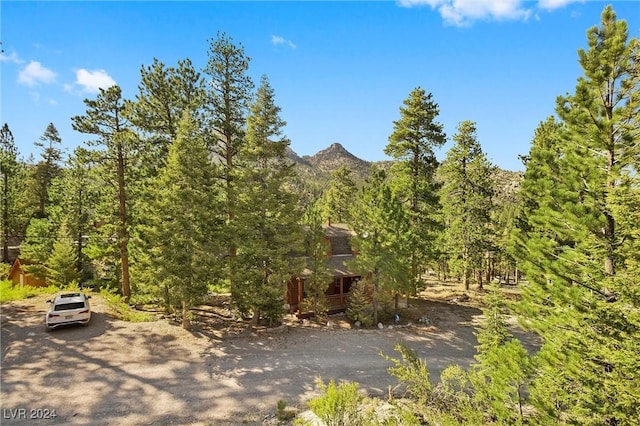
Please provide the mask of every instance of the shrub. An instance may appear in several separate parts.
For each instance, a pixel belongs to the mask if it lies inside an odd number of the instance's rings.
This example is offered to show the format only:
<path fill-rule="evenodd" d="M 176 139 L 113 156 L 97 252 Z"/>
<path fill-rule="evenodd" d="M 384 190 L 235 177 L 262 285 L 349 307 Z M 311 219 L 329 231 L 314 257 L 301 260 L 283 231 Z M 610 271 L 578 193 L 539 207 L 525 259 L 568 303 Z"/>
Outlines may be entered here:
<path fill-rule="evenodd" d="M 6 280 L 11 269 L 11 264 L 0 262 L 0 280 Z"/>
<path fill-rule="evenodd" d="M 5 280 L 0 282 L 0 302 L 6 302 L 18 300 L 21 300 L 38 295 L 45 294 L 52 294 L 61 290 L 54 286 L 42 287 L 20 286 L 14 286 L 12 281 Z"/>
<path fill-rule="evenodd" d="M 309 401 L 309 406 L 314 413 L 328 426 L 355 425 L 359 424 L 358 413 L 358 406 L 361 398 L 357 389 L 359 384 L 351 382 L 347 382 L 337 385 L 333 379 L 326 385 L 321 378 L 317 378 L 317 383 L 318 389 L 324 394 Z"/>
<path fill-rule="evenodd" d="M 367 292 L 366 284 L 364 281 L 360 281 L 352 286 L 350 293 L 346 314 L 349 319 L 353 322 L 359 321 L 363 327 L 368 327 L 372 325 L 373 321 L 370 297 Z"/>
<path fill-rule="evenodd" d="M 117 317 L 125 321 L 132 322 L 148 322 L 155 321 L 156 317 L 152 314 L 144 312 L 140 312 L 130 307 L 121 296 L 115 294 L 103 289 L 100 293 L 102 297 L 106 300 L 109 307 L 113 310 Z"/>
<path fill-rule="evenodd" d="M 423 360 L 419 359 L 416 353 L 406 345 L 400 343 L 395 345 L 394 350 L 400 353 L 401 359 L 392 358 L 382 353 L 380 355 L 388 361 L 392 362 L 394 366 L 388 368 L 388 372 L 391 376 L 395 377 L 406 387 L 406 391 L 421 404 L 423 405 L 432 399 L 433 389 L 429 376 L 429 372 L 426 364 Z"/>

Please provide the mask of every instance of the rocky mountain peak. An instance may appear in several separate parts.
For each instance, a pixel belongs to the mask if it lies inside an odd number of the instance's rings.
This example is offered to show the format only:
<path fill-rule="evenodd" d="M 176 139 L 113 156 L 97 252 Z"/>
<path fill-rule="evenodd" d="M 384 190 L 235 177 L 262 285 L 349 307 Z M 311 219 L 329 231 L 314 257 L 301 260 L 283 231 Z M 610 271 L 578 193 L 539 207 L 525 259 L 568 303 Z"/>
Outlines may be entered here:
<path fill-rule="evenodd" d="M 364 161 L 358 158 L 352 154 L 342 145 L 340 143 L 334 142 L 327 148 L 316 153 L 311 159 L 313 162 L 317 162 L 328 161 L 339 159 L 343 159 L 347 158 L 351 160 Z"/>

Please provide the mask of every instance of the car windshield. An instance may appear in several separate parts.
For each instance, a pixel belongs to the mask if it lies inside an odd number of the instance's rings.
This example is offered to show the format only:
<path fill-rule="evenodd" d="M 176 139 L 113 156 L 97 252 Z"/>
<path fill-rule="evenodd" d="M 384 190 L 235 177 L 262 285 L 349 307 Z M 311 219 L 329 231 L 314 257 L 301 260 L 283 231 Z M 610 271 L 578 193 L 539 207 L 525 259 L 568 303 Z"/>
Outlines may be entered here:
<path fill-rule="evenodd" d="M 60 311 L 76 309 L 80 309 L 85 307 L 85 303 L 83 302 L 72 302 L 70 303 L 56 304 L 54 308 L 55 311 Z"/>

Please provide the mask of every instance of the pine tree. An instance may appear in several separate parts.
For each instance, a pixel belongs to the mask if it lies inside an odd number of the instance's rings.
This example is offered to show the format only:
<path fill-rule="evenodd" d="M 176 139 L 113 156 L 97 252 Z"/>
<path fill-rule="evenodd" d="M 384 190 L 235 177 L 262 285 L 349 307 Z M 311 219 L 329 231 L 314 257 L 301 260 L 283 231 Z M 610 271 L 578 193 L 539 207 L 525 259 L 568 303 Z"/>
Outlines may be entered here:
<path fill-rule="evenodd" d="M 470 277 L 473 270 L 480 270 L 484 269 L 485 254 L 491 248 L 490 239 L 491 230 L 490 223 L 492 209 L 493 183 L 491 179 L 492 166 L 486 158 L 476 138 L 476 125 L 468 120 L 459 124 L 457 135 L 452 136 L 455 144 L 448 152 L 439 172 L 444 183 L 439 195 L 442 201 L 444 219 L 447 226 L 445 232 L 446 245 L 453 271 L 461 274 L 464 286 L 468 291 Z"/>
<path fill-rule="evenodd" d="M 106 220 L 111 227 L 104 227 L 104 231 L 110 231 L 114 226 L 118 236 L 117 246 L 119 253 L 119 262 L 121 277 L 121 292 L 124 298 L 128 302 L 131 296 L 131 289 L 129 271 L 129 259 L 130 219 L 128 210 L 131 202 L 128 195 L 128 190 L 131 178 L 133 156 L 138 140 L 131 130 L 129 122 L 125 118 L 121 87 L 113 86 L 107 89 L 101 89 L 95 100 L 84 99 L 87 107 L 86 115 L 72 117 L 73 129 L 82 133 L 95 135 L 98 139 L 91 142 L 92 145 L 103 146 L 103 150 L 97 150 L 94 159 L 98 164 L 103 174 L 103 178 L 106 184 L 115 189 L 115 194 L 107 193 L 109 197 L 106 201 L 108 213 Z M 108 255 L 110 251 L 97 250 Z M 114 209 L 117 213 L 113 214 Z"/>
<path fill-rule="evenodd" d="M 397 160 L 391 172 L 394 191 L 408 207 L 412 236 L 411 245 L 411 274 L 415 289 L 421 281 L 421 276 L 427 266 L 427 262 L 436 258 L 434 242 L 438 224 L 434 217 L 435 213 L 440 208 L 437 193 L 437 186 L 434 181 L 434 175 L 438 165 L 434 150 L 444 145 L 446 138 L 442 125 L 435 121 L 439 113 L 439 108 L 431 93 L 427 95 L 424 89 L 418 87 L 412 91 L 400 109 L 400 119 L 394 122 L 394 130 L 389 139 L 389 143 L 385 149 L 386 154 Z"/>
<path fill-rule="evenodd" d="M 236 216 L 238 207 L 236 181 L 237 177 L 237 157 L 244 140 L 246 128 L 246 119 L 253 88 L 252 80 L 247 74 L 250 58 L 245 55 L 243 46 L 234 44 L 233 39 L 225 34 L 219 32 L 216 39 L 210 40 L 209 59 L 204 71 L 210 78 L 205 104 L 205 127 L 211 130 L 207 137 L 207 144 L 220 165 L 218 175 L 225 188 L 225 195 L 226 234 L 224 238 L 228 245 L 228 275 L 232 290 L 236 285 L 239 265 L 236 261 L 237 247 Z"/>
<path fill-rule="evenodd" d="M 152 65 L 140 67 L 141 79 L 135 101 L 126 101 L 128 116 L 132 124 L 143 132 L 145 145 L 143 166 L 148 169 L 151 176 L 155 176 L 159 168 L 166 163 L 169 147 L 176 137 L 180 121 L 184 111 L 188 110 L 197 122 L 197 116 L 203 105 L 205 92 L 203 82 L 200 75 L 194 68 L 189 59 L 178 61 L 177 67 L 167 67 L 155 57 Z"/>
<path fill-rule="evenodd" d="M 308 274 L 305 278 L 304 284 L 305 288 L 305 305 L 302 310 L 310 310 L 314 312 L 316 319 L 323 320 L 328 312 L 328 305 L 326 297 L 327 289 L 332 280 L 331 274 L 327 265 L 327 255 L 330 250 L 330 245 L 326 237 L 321 216 L 317 209 L 313 205 L 307 209 L 304 222 L 306 226 L 305 237 L 305 248 L 307 259 L 307 266 Z"/>
<path fill-rule="evenodd" d="M 326 221 L 331 221 L 337 223 L 350 223 L 351 219 L 350 215 L 351 205 L 357 190 L 357 186 L 352 176 L 352 170 L 343 165 L 331 172 L 331 179 L 328 187 L 324 192 L 318 202 L 322 210 L 322 218 Z"/>
<path fill-rule="evenodd" d="M 2 244 L 2 261 L 9 264 L 9 236 L 16 231 L 16 224 L 13 220 L 15 216 L 12 214 L 15 206 L 16 178 L 19 174 L 19 164 L 17 158 L 17 150 L 12 132 L 6 122 L 0 131 L 0 183 L 2 186 L 2 201 L 1 206 L 2 212 L 1 216 Z"/>
<path fill-rule="evenodd" d="M 373 292 L 374 323 L 378 323 L 379 300 L 383 291 L 393 292 L 397 294 L 411 292 L 411 260 L 409 247 L 410 235 L 410 225 L 407 219 L 404 206 L 401 202 L 392 192 L 386 180 L 386 175 L 384 171 L 373 168 L 370 177 L 358 195 L 353 212 L 353 228 L 357 235 L 353 241 L 354 250 L 359 254 L 353 261 L 353 266 L 362 276 L 369 277 Z"/>
<path fill-rule="evenodd" d="M 74 241 L 67 231 L 67 227 L 63 225 L 58 233 L 58 238 L 54 241 L 51 254 L 46 262 L 46 266 L 49 284 L 62 288 L 80 280 L 80 273 L 76 268 L 77 260 L 76 258 L 77 252 L 74 246 Z"/>
<path fill-rule="evenodd" d="M 185 110 L 174 143 L 170 146 L 167 164 L 153 181 L 149 190 L 153 196 L 140 232 L 146 236 L 147 256 L 144 260 L 146 272 L 154 279 L 158 290 L 165 293 L 167 304 L 180 306 L 182 310 L 183 328 L 190 328 L 189 309 L 201 301 L 208 291 L 208 285 L 220 277 L 222 250 L 219 238 L 222 222 L 217 212 L 219 207 L 219 195 L 216 190 L 214 168 L 210 161 L 203 137 L 192 117 Z"/>
<path fill-rule="evenodd" d="M 476 334 L 478 341 L 476 360 L 479 361 L 469 370 L 469 377 L 474 389 L 474 401 L 478 409 L 484 413 L 487 419 L 494 418 L 501 424 L 522 424 L 524 418 L 523 413 L 523 407 L 526 401 L 524 391 L 530 381 L 533 372 L 531 361 L 526 350 L 518 340 L 509 332 L 506 316 L 506 302 L 500 290 L 494 284 L 485 300 L 486 306 L 483 310 L 483 319 Z"/>
<path fill-rule="evenodd" d="M 41 154 L 42 160 L 34 167 L 34 175 L 36 187 L 33 188 L 38 200 L 38 204 L 35 216 L 41 218 L 48 217 L 47 208 L 50 203 L 50 191 L 53 180 L 61 174 L 62 170 L 60 163 L 62 159 L 62 152 L 59 147 L 62 141 L 58 131 L 54 124 L 50 123 L 43 134 L 35 145 L 43 150 Z"/>
<path fill-rule="evenodd" d="M 601 25 L 587 30 L 588 49 L 577 52 L 585 75 L 578 79 L 575 94 L 557 98 L 557 112 L 562 124 L 553 132 L 548 132 L 550 125 L 539 128 L 528 160 L 523 187 L 525 202 L 520 220 L 515 253 L 524 266 L 530 284 L 523 291 L 524 302 L 520 308 L 530 327 L 542 336 L 544 344 L 536 358 L 539 372 L 531 388 L 531 397 L 541 423 L 561 421 L 578 424 L 633 424 L 639 417 L 640 360 L 637 356 L 640 338 L 640 302 L 635 265 L 637 254 L 637 222 L 629 221 L 630 207 L 638 205 L 638 173 L 640 101 L 640 77 L 636 72 L 640 44 L 637 38 L 629 40 L 626 22 L 617 20 L 611 6 L 603 10 Z"/>
<path fill-rule="evenodd" d="M 68 159 L 60 177 L 52 182 L 50 216 L 55 223 L 64 223 L 68 229 L 68 233 L 73 242 L 76 271 L 84 278 L 90 275 L 90 269 L 84 250 L 87 238 L 93 229 L 94 210 L 98 201 L 99 188 L 97 179 L 91 168 L 91 153 L 84 148 L 78 146 Z"/>
<path fill-rule="evenodd" d="M 48 278 L 48 272 L 46 266 L 47 262 L 53 251 L 54 242 L 56 241 L 56 231 L 51 221 L 45 218 L 33 218 L 27 227 L 25 240 L 21 243 L 21 257 L 25 259 L 29 264 L 25 266 L 25 270 L 40 279 L 44 279 Z"/>
<path fill-rule="evenodd" d="M 297 197 L 287 185 L 294 175 L 293 165 L 285 154 L 290 142 L 281 132 L 286 123 L 279 117 L 280 109 L 275 103 L 275 94 L 267 78 L 263 76 L 255 100 L 251 105 L 247 123 L 246 141 L 239 149 L 238 208 L 236 217 L 238 241 L 237 261 L 240 266 L 236 274 L 237 285 L 231 287 L 233 300 L 244 313 L 251 312 L 254 326 L 263 316 L 270 324 L 279 323 L 282 319 L 286 284 L 297 271 L 294 254 L 301 251 L 302 232 L 300 222 L 301 213 L 296 202 Z"/>

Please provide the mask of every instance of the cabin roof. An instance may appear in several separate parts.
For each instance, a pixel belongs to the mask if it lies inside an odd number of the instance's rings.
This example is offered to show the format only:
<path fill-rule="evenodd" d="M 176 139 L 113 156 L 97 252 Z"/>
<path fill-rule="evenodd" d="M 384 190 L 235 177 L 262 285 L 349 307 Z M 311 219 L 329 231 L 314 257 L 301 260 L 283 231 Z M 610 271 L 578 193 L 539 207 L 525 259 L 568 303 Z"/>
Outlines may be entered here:
<path fill-rule="evenodd" d="M 326 265 L 328 269 L 329 274 L 333 277 L 342 277 L 359 276 L 349 269 L 347 265 L 348 262 L 354 259 L 354 256 L 351 254 L 344 254 L 342 255 L 337 255 L 331 256 L 327 258 Z M 307 267 L 301 272 L 300 277 L 303 278 L 308 278 L 311 274 L 311 270 Z"/>
<path fill-rule="evenodd" d="M 339 223 L 335 224 L 332 224 L 327 225 L 323 225 L 323 227 L 325 234 L 328 238 L 337 237 L 352 237 L 356 235 L 356 233 L 350 229 L 348 225 Z"/>

